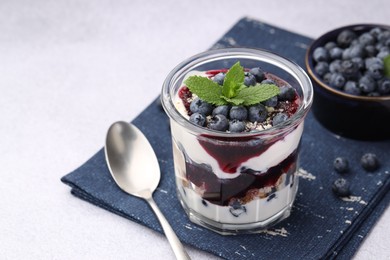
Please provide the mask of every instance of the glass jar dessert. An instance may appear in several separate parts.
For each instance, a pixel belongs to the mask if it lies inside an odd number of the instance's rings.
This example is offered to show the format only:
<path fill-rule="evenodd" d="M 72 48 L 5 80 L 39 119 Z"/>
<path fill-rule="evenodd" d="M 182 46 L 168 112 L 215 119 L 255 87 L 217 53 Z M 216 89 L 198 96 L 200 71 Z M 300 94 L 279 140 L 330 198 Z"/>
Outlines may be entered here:
<path fill-rule="evenodd" d="M 289 216 L 298 188 L 299 145 L 304 125 L 304 119 L 312 104 L 313 92 L 311 83 L 305 72 L 296 64 L 280 56 L 263 50 L 243 48 L 231 48 L 207 51 L 192 57 L 178 65 L 168 76 L 163 85 L 161 98 L 164 109 L 170 118 L 174 164 L 178 197 L 186 213 L 191 221 L 221 234 L 256 233 L 277 223 Z"/>

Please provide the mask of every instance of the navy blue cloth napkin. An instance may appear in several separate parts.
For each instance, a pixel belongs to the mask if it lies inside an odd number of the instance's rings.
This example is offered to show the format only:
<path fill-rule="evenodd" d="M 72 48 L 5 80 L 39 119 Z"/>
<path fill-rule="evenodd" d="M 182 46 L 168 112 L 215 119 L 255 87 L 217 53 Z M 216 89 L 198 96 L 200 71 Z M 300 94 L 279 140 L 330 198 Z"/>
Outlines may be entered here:
<path fill-rule="evenodd" d="M 181 240 L 185 243 L 227 259 L 276 259 L 291 258 L 295 259 L 350 258 L 356 251 L 359 245 L 388 205 L 390 200 L 390 157 L 390 141 L 382 142 L 357 141 L 335 136 L 320 125 L 310 112 L 307 118 L 301 145 L 301 163 L 300 184 L 297 197 L 290 217 L 274 227 L 259 234 L 228 236 L 222 236 L 191 223 L 185 214 L 176 196 L 169 124 L 167 117 L 157 100 L 149 106 L 133 121 L 144 133 L 151 143 L 159 159 L 162 179 L 154 196 L 156 201 Z M 107 167 L 102 149 L 81 166 L 61 179 L 65 183 L 71 186 L 72 194 L 91 203 L 162 233 L 162 229 L 152 211 L 143 200 L 127 195 L 118 188 L 111 177 Z M 312 39 L 248 18 L 243 18 L 215 44 L 212 48 L 244 46 L 267 49 L 289 58 L 304 67 L 304 54 Z M 333 169 L 333 161 L 338 155 L 349 159 L 351 171 L 343 176 L 351 182 L 352 196 L 347 200 L 338 199 L 331 191 L 331 183 L 340 176 Z M 365 172 L 360 165 L 360 157 L 367 152 L 376 153 L 382 163 L 380 169 L 372 173 Z"/>

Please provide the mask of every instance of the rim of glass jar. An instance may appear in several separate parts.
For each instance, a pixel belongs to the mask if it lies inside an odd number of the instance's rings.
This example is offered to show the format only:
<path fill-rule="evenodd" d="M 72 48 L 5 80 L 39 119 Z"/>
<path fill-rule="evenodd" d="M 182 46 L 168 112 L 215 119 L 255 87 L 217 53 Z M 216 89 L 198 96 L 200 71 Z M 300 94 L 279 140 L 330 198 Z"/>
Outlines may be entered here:
<path fill-rule="evenodd" d="M 265 135 L 283 134 L 296 125 L 298 125 L 310 109 L 313 101 L 313 86 L 307 74 L 299 65 L 292 61 L 279 55 L 269 51 L 261 49 L 249 48 L 239 48 L 231 47 L 211 50 L 202 52 L 187 59 L 180 63 L 169 73 L 164 82 L 161 93 L 161 102 L 164 109 L 168 116 L 184 127 L 189 131 L 193 133 L 199 133 L 212 136 L 221 137 L 245 137 Z M 180 78 L 199 66 L 214 61 L 223 60 L 226 59 L 249 59 L 256 60 L 268 63 L 278 67 L 282 69 L 295 78 L 301 87 L 303 96 L 301 104 L 295 114 L 282 123 L 267 129 L 251 132 L 231 133 L 218 131 L 195 125 L 183 116 L 176 108 L 173 101 L 175 94 L 173 86 L 175 86 Z"/>

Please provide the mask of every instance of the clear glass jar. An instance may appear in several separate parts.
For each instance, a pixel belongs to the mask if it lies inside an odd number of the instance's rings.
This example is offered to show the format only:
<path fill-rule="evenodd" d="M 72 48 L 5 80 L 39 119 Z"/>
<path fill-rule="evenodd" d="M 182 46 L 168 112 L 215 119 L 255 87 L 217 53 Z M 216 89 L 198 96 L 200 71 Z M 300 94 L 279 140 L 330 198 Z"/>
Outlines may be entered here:
<path fill-rule="evenodd" d="M 298 183 L 299 145 L 303 129 L 304 119 L 311 106 L 313 97 L 312 85 L 306 73 L 296 64 L 282 57 L 264 50 L 243 48 L 228 48 L 208 51 L 189 58 L 173 69 L 167 77 L 163 85 L 161 98 L 163 106 L 170 119 L 173 148 L 173 153 L 177 190 L 179 199 L 191 221 L 221 234 L 256 233 L 277 223 L 290 215 L 290 211 L 298 189 Z M 245 68 L 260 67 L 275 78 L 287 83 L 295 89 L 299 97 L 299 105 L 296 111 L 287 121 L 264 130 L 244 133 L 231 133 L 215 131 L 193 124 L 178 109 L 182 101 L 178 96 L 179 91 L 184 85 L 183 81 L 189 72 L 228 69 L 238 61 Z"/>

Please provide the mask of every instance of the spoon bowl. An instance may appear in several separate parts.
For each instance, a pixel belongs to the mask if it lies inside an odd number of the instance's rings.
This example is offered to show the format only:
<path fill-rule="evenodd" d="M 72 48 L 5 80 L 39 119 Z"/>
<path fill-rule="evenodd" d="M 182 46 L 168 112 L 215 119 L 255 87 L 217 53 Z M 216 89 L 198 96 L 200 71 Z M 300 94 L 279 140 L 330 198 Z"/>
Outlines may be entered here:
<path fill-rule="evenodd" d="M 146 193 L 154 191 L 158 186 L 160 179 L 160 170 L 158 161 L 150 144 L 144 135 L 136 127 L 125 122 L 116 122 L 108 130 L 105 149 L 107 163 L 112 176 L 119 187 L 126 192 L 132 195 L 143 198 Z"/>
<path fill-rule="evenodd" d="M 174 253 L 177 259 L 190 259 L 183 246 L 166 219 L 159 209 L 152 196 L 160 181 L 160 169 L 158 161 L 153 149 L 147 139 L 139 129 L 133 125 L 126 122 L 119 121 L 111 125 L 107 133 L 105 149 L 105 156 L 109 170 L 116 184 L 124 191 L 129 194 L 146 200 L 156 215 L 162 227 Z"/>

